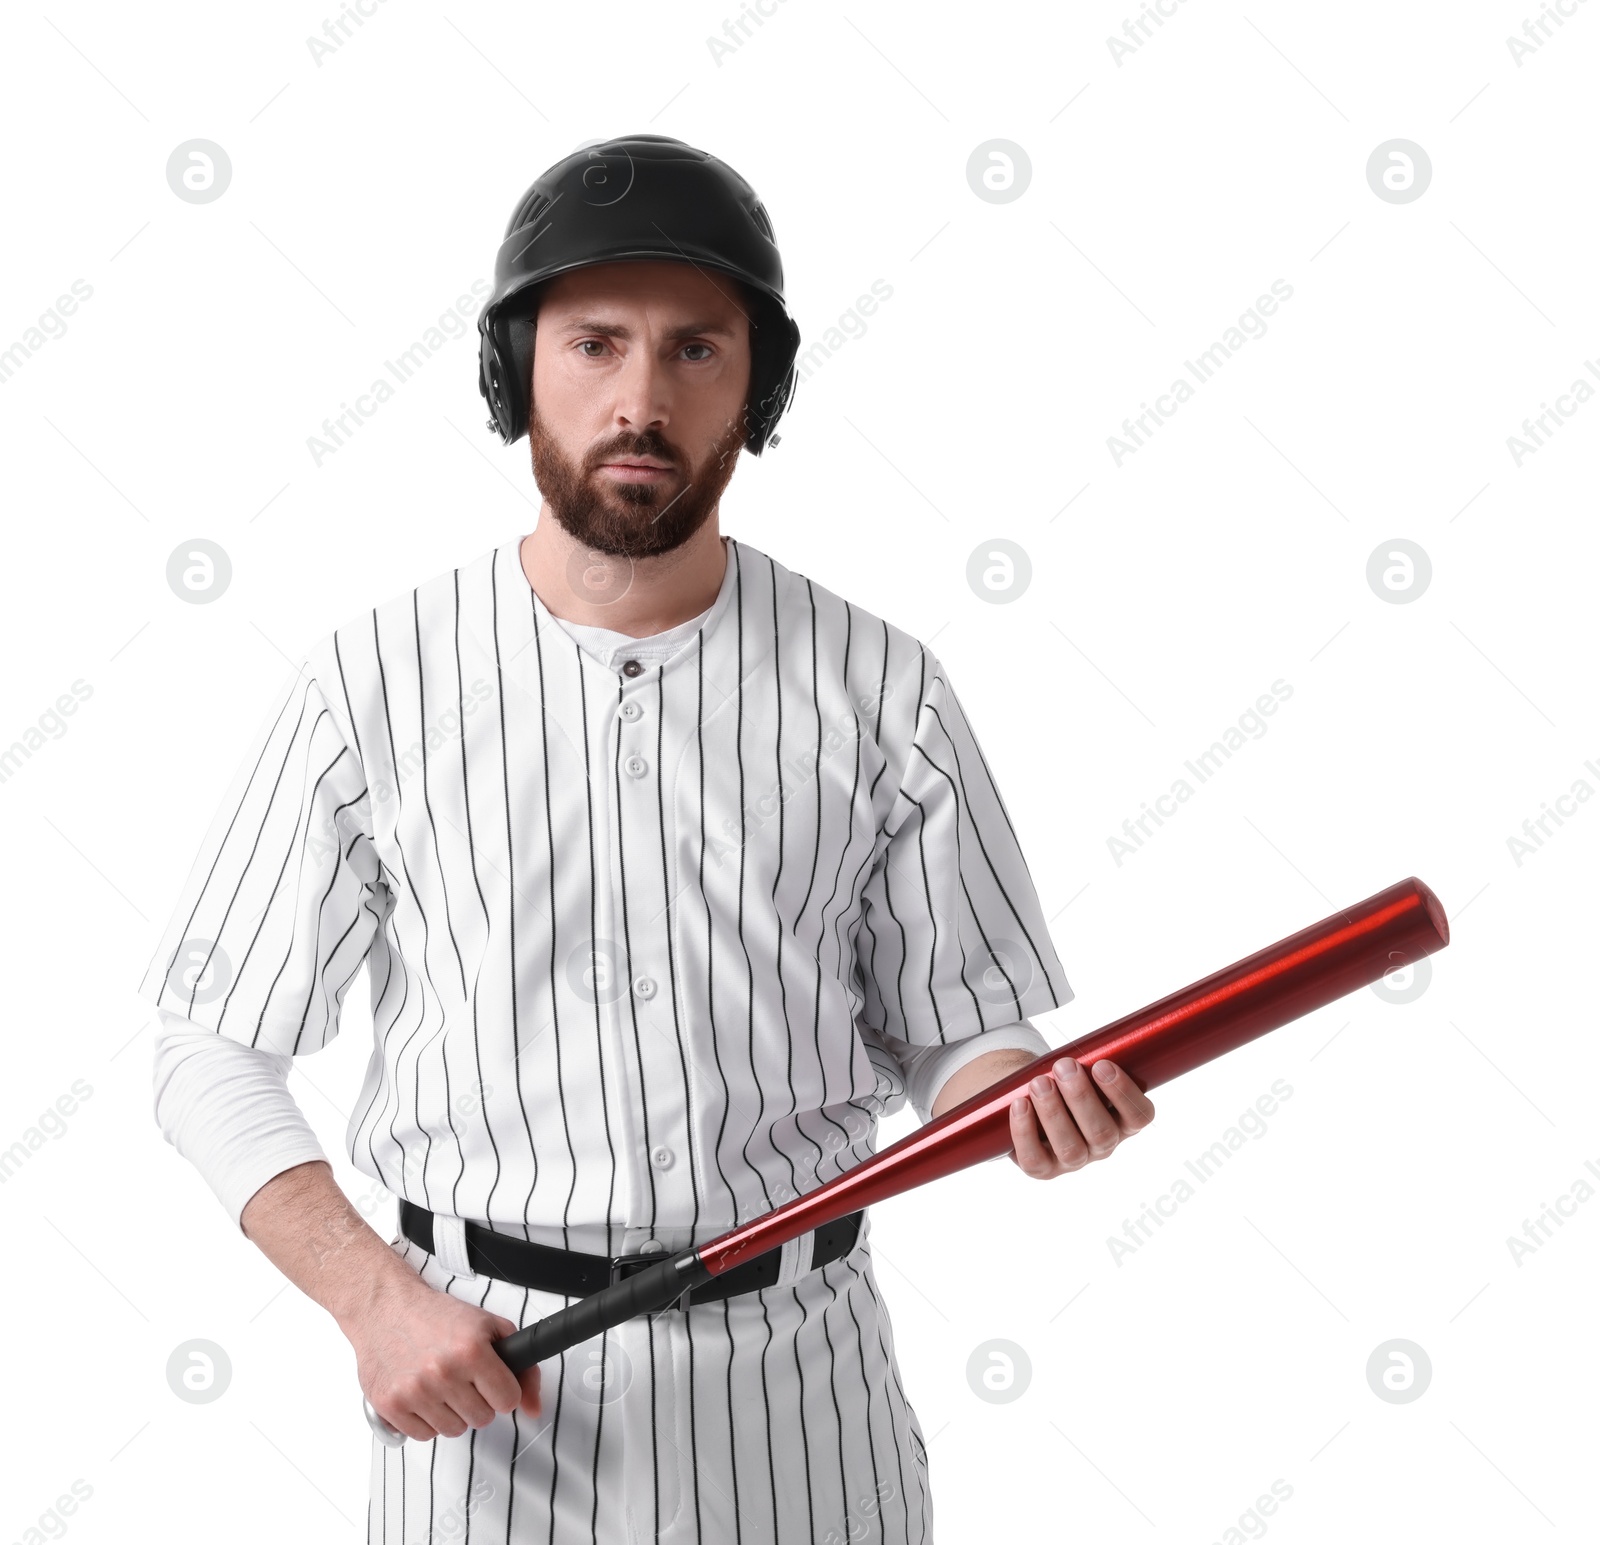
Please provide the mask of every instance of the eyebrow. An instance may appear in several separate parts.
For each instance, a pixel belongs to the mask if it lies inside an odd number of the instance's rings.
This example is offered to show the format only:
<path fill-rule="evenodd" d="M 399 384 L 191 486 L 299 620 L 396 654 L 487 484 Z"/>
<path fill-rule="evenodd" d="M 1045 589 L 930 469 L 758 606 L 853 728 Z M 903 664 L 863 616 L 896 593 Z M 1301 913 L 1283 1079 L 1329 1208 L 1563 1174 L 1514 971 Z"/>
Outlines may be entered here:
<path fill-rule="evenodd" d="M 587 317 L 578 317 L 570 320 L 558 330 L 562 336 L 593 335 L 608 337 L 628 338 L 632 336 L 632 330 L 625 325 Z M 707 334 L 732 338 L 733 332 L 727 325 L 713 321 L 697 321 L 668 329 L 664 337 L 674 341 Z"/>

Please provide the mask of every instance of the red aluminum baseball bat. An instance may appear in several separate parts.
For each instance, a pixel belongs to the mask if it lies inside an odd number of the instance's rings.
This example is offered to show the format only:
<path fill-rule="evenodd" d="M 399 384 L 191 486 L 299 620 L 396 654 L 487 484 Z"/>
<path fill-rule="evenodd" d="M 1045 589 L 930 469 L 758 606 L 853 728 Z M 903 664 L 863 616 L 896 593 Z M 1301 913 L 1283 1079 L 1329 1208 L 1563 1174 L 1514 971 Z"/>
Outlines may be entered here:
<path fill-rule="evenodd" d="M 839 1176 L 750 1222 L 630 1276 L 496 1342 L 496 1350 L 514 1371 L 529 1367 L 635 1316 L 668 1308 L 688 1291 L 737 1265 L 856 1210 L 1009 1151 L 1009 1102 L 1029 1081 L 1069 1055 L 1085 1066 L 1109 1057 L 1145 1092 L 1447 946 L 1448 919 L 1435 893 L 1419 879 L 1410 877 L 1087 1035 L 1048 1052 Z"/>
<path fill-rule="evenodd" d="M 1149 1005 L 1027 1064 L 837 1178 L 689 1252 L 708 1278 L 851 1212 L 1010 1150 L 1008 1105 L 1015 1094 L 1065 1055 L 1087 1066 L 1101 1058 L 1113 1059 L 1145 1092 L 1448 945 L 1449 927 L 1443 907 L 1429 886 L 1412 876 Z M 509 1337 L 502 1347 L 557 1321 L 560 1314 Z M 692 1269 L 669 1260 L 661 1265 L 687 1277 Z"/>

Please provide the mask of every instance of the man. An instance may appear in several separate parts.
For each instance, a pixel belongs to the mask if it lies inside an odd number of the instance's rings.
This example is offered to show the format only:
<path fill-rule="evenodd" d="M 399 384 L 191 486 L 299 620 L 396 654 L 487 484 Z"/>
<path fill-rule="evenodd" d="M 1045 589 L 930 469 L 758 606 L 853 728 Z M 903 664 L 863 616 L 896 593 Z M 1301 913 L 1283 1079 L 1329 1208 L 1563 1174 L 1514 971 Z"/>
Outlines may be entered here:
<path fill-rule="evenodd" d="M 911 636 L 718 530 L 718 504 L 742 445 L 759 454 L 793 388 L 794 330 L 765 210 L 730 168 L 674 140 L 643 135 L 558 162 L 512 216 L 483 323 L 482 387 L 505 439 L 527 432 L 542 505 L 536 529 L 337 628 L 309 650 L 268 716 L 206 840 L 140 991 L 161 1007 L 156 1114 L 257 1245 L 340 1324 L 374 1411 L 412 1442 L 374 1447 L 369 1539 L 389 1545 L 469 1532 L 474 1541 L 929 1541 L 931 1509 L 922 1433 L 902 1386 L 860 1214 L 736 1269 L 669 1312 L 632 1321 L 517 1377 L 491 1343 L 607 1281 L 612 1256 L 643 1261 L 711 1239 L 844 1171 L 873 1152 L 877 1116 L 905 1104 L 935 1116 L 1048 1048 L 1026 1017 L 1071 999 L 1010 821 L 942 664 Z M 401 1197 L 401 1234 L 386 1244 L 346 1201 L 283 1082 L 290 1061 L 332 1039 L 344 993 L 364 961 L 370 973 L 375 1044 L 348 1134 L 353 1163 Z M 1013 1161 L 1039 1179 L 1080 1168 L 1150 1122 L 1153 1106 L 1124 1073 L 1103 1061 L 1094 1074 L 1065 1063 L 1012 1106 Z"/>

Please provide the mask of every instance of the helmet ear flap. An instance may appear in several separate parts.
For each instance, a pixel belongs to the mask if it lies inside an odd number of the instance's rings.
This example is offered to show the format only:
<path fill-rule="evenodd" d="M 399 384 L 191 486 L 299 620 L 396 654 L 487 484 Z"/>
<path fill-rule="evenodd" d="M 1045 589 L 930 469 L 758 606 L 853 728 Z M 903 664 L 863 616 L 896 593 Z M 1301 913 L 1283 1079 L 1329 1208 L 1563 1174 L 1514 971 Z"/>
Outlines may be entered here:
<path fill-rule="evenodd" d="M 503 442 L 509 443 L 514 437 L 510 429 L 514 418 L 506 400 L 509 372 L 502 363 L 503 355 L 495 334 L 495 318 L 487 311 L 480 320 L 479 381 L 480 392 L 490 409 L 489 429 L 498 433 Z"/>
<path fill-rule="evenodd" d="M 511 367 L 515 384 L 516 419 L 515 433 L 518 438 L 527 431 L 531 418 L 532 386 L 532 369 L 534 349 L 536 301 L 532 306 L 515 310 L 505 323 L 509 339 Z"/>
<path fill-rule="evenodd" d="M 541 286 L 536 285 L 511 297 L 487 317 L 483 330 L 480 361 L 480 387 L 495 413 L 491 423 L 506 444 L 516 442 L 527 430 L 531 414 L 531 376 L 534 348 L 535 318 Z"/>
<path fill-rule="evenodd" d="M 800 338 L 799 329 L 786 312 L 766 297 L 752 293 L 751 380 L 746 410 L 747 450 L 758 457 L 772 437 L 773 430 L 792 400 L 798 380 L 795 364 Z"/>

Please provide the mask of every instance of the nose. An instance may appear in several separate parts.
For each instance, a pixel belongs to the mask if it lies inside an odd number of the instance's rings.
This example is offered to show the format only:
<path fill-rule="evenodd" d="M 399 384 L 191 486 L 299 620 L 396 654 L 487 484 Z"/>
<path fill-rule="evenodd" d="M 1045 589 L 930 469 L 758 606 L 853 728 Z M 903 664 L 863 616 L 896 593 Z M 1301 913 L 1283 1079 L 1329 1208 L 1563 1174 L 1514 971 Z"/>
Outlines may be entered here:
<path fill-rule="evenodd" d="M 654 349 L 636 347 L 631 350 L 614 379 L 613 414 L 618 427 L 625 427 L 636 433 L 664 430 L 669 422 L 670 408 L 667 386 L 667 374 Z"/>

